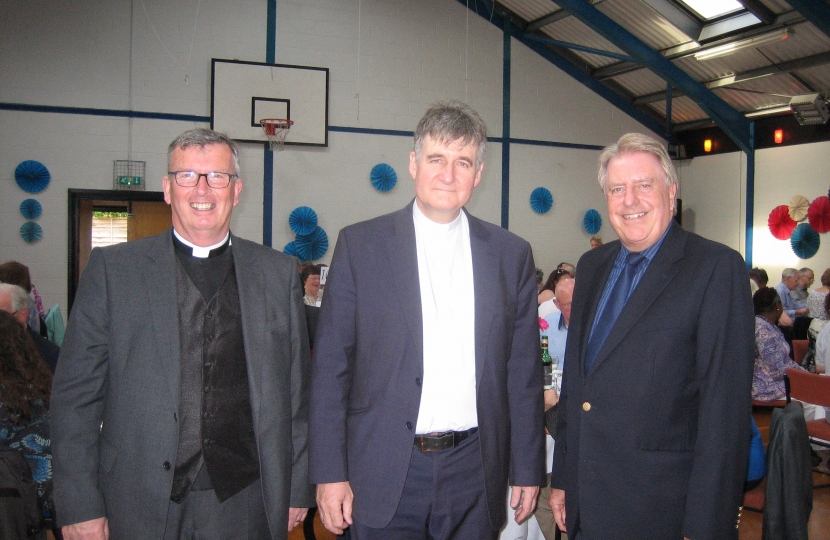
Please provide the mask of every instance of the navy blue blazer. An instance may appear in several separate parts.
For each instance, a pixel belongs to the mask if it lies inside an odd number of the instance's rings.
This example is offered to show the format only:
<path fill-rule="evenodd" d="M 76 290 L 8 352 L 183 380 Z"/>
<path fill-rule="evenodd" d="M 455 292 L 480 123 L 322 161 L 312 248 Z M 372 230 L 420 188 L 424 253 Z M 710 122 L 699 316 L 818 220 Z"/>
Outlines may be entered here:
<path fill-rule="evenodd" d="M 317 483 L 349 481 L 354 494 L 354 518 L 375 529 L 386 526 L 392 518 L 400 500 L 412 450 L 420 402 L 423 371 L 423 332 L 417 255 L 411 202 L 405 209 L 344 228 L 339 235 L 328 278 L 317 333 L 312 370 L 309 461 L 311 481 Z M 505 499 L 508 484 L 519 486 L 539 485 L 544 475 L 544 449 L 542 383 L 536 303 L 535 268 L 529 244 L 505 230 L 468 215 L 474 279 L 476 391 L 483 471 L 491 525 L 498 530 L 506 520 Z"/>
<path fill-rule="evenodd" d="M 586 540 L 624 538 L 673 539 L 738 539 L 736 524 L 745 476 L 750 435 L 751 385 L 754 361 L 754 318 L 745 262 L 736 251 L 673 226 L 621 313 L 586 377 L 583 367 L 588 338 L 602 291 L 621 247 L 619 240 L 587 252 L 579 260 L 567 346 L 551 486 L 565 490 L 567 529 L 573 532 L 577 526 Z"/>

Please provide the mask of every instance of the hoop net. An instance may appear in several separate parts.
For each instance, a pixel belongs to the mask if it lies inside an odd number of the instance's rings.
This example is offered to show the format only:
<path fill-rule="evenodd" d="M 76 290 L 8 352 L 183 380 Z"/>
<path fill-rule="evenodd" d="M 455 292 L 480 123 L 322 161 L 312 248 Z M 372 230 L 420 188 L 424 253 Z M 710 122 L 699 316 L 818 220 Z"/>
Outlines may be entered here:
<path fill-rule="evenodd" d="M 282 151 L 288 131 L 294 122 L 288 119 L 269 118 L 260 120 L 260 124 L 268 140 L 271 151 Z"/>

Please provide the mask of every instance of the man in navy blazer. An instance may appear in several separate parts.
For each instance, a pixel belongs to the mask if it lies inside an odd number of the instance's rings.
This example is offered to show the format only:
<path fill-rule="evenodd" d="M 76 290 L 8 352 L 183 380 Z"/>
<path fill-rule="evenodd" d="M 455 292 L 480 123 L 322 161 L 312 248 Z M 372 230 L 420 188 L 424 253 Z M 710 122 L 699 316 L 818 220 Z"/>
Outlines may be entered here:
<path fill-rule="evenodd" d="M 505 520 L 504 495 L 509 481 L 516 521 L 523 521 L 533 512 L 544 470 L 542 379 L 536 309 L 535 268 L 529 243 L 500 228 L 474 218 L 463 209 L 481 179 L 487 130 L 478 114 L 463 103 L 436 103 L 418 124 L 409 169 L 415 183 L 416 200 L 402 210 L 344 228 L 338 237 L 322 305 L 313 363 L 310 415 L 310 477 L 318 486 L 317 501 L 324 525 L 335 534 L 350 526 L 356 540 L 419 538 L 450 539 L 494 539 Z"/>
<path fill-rule="evenodd" d="M 737 522 L 750 440 L 750 394 L 754 357 L 754 316 L 747 283 L 747 267 L 738 252 L 685 231 L 673 221 L 678 177 L 667 153 L 658 141 L 640 134 L 627 134 L 601 154 L 599 180 L 607 200 L 609 220 L 620 239 L 585 253 L 579 261 L 566 354 L 550 500 L 559 527 L 578 540 L 600 540 L 638 538 L 674 540 L 738 539 Z M 618 297 L 622 305 L 614 317 L 607 318 Z"/>

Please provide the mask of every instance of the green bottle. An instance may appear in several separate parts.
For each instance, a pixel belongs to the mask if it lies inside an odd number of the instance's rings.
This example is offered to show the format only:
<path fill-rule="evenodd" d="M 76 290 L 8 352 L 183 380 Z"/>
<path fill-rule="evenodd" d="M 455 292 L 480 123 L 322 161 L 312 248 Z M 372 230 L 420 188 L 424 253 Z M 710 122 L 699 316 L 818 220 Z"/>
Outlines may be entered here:
<path fill-rule="evenodd" d="M 553 368 L 553 361 L 548 349 L 548 336 L 542 336 L 541 341 L 542 354 L 541 358 L 542 362 L 544 382 L 543 387 L 546 390 L 553 388 L 552 372 Z"/>

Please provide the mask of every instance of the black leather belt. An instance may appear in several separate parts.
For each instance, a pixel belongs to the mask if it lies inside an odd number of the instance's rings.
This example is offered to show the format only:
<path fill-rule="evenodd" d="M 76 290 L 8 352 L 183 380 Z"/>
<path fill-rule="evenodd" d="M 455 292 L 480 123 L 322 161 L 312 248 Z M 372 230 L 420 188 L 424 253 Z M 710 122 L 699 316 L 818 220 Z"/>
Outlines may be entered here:
<path fill-rule="evenodd" d="M 414 446 L 423 452 L 431 452 L 447 450 L 456 446 L 478 431 L 478 426 L 464 431 L 451 431 L 440 433 L 433 433 L 422 435 L 416 435 L 414 439 Z"/>

